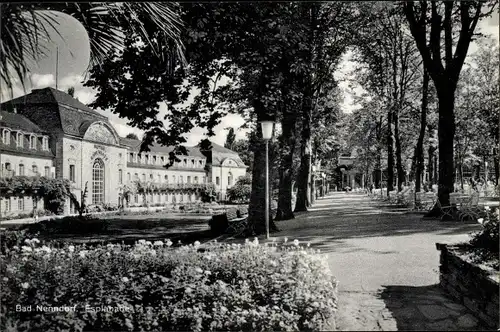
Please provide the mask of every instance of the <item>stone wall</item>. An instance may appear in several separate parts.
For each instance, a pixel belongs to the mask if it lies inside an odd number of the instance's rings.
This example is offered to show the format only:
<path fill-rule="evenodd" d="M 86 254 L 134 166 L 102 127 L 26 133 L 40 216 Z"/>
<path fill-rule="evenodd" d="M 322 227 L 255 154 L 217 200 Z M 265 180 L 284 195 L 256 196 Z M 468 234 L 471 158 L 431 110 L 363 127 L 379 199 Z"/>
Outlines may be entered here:
<path fill-rule="evenodd" d="M 476 265 L 466 261 L 457 254 L 458 246 L 454 246 L 436 243 L 437 249 L 441 251 L 440 260 L 440 286 L 454 298 L 473 312 L 486 324 L 492 328 L 499 329 L 499 289 L 498 272 L 496 275 Z"/>

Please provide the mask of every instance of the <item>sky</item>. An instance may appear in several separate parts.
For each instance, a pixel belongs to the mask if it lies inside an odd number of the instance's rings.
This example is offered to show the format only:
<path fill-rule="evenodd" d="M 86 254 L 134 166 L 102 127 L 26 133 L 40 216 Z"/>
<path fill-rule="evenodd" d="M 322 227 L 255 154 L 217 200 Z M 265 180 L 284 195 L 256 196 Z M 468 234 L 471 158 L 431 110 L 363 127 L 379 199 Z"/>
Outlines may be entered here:
<path fill-rule="evenodd" d="M 32 69 L 31 81 L 26 88 L 27 93 L 18 85 L 14 87 L 13 94 L 15 98 L 30 92 L 32 88 L 56 87 L 56 66 L 57 52 L 59 59 L 57 85 L 58 90 L 66 91 L 70 87 L 75 87 L 75 96 L 82 102 L 87 104 L 94 100 L 96 91 L 83 85 L 86 71 L 89 61 L 89 44 L 87 35 L 83 27 L 74 19 L 65 15 L 59 15 L 58 20 L 62 39 L 58 36 L 51 41 L 50 50 L 47 56 L 37 62 L 36 67 Z M 340 81 L 339 85 L 343 93 L 342 108 L 347 114 L 360 106 L 354 104 L 353 97 L 360 94 L 363 90 L 359 84 L 351 88 L 349 84 L 356 69 L 350 53 L 346 53 L 338 69 L 334 74 L 335 78 Z M 209 139 L 218 144 L 224 145 L 228 127 L 234 127 L 237 139 L 244 138 L 247 131 L 238 128 L 245 123 L 241 116 L 233 114 L 228 114 L 215 129 L 216 136 Z M 97 110 L 107 117 L 121 136 L 125 136 L 129 133 L 135 133 L 141 138 L 141 131 L 137 129 L 127 126 L 127 119 L 121 119 L 110 111 Z M 484 33 L 499 41 L 499 22 L 498 13 L 479 23 L 478 28 Z M 201 128 L 194 128 L 186 137 L 188 146 L 196 145 L 204 136 L 205 130 Z M 11 99 L 7 89 L 1 88 L 1 102 Z M 478 48 L 473 42 L 467 54 L 471 54 Z M 166 112 L 166 105 L 160 105 L 160 114 Z"/>

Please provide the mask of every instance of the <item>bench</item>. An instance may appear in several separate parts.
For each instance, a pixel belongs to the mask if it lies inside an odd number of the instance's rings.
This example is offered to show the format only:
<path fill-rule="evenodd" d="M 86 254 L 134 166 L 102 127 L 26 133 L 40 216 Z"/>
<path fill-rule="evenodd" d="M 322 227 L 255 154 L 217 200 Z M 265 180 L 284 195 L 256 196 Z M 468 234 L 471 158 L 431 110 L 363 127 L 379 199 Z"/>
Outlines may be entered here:
<path fill-rule="evenodd" d="M 226 233 L 235 234 L 239 234 L 243 232 L 246 228 L 247 224 L 247 217 L 239 217 L 238 215 L 238 211 L 235 209 L 228 209 L 225 214 L 229 225 L 227 229 L 226 228 Z"/>
<path fill-rule="evenodd" d="M 243 206 L 239 208 L 238 213 L 238 217 L 240 218 L 244 218 L 248 217 L 248 208 L 247 206 Z"/>

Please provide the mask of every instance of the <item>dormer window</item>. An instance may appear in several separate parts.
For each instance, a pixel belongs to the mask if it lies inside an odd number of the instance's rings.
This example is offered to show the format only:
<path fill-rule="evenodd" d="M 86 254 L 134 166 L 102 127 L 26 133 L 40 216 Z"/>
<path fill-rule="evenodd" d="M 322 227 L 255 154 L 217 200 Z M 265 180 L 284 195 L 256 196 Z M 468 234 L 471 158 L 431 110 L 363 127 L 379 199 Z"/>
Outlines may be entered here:
<path fill-rule="evenodd" d="M 145 164 L 148 164 L 149 162 L 149 155 L 145 155 Z"/>
<path fill-rule="evenodd" d="M 24 137 L 23 133 L 18 133 L 17 136 L 17 147 L 22 148 L 24 147 Z"/>
<path fill-rule="evenodd" d="M 42 139 L 42 148 L 44 151 L 48 151 L 49 150 L 48 137 L 44 136 Z"/>
<path fill-rule="evenodd" d="M 30 149 L 36 149 L 36 139 L 35 135 L 30 135 Z"/>
<path fill-rule="evenodd" d="M 155 156 L 153 156 L 153 164 L 155 164 L 156 166 L 157 162 L 157 157 Z"/>
<path fill-rule="evenodd" d="M 10 130 L 6 129 L 5 128 L 2 132 L 2 140 L 3 144 L 7 144 L 6 145 L 10 144 Z"/>
<path fill-rule="evenodd" d="M 194 159 L 190 160 L 192 161 L 192 166 L 194 169 L 195 165 L 195 160 Z"/>
<path fill-rule="evenodd" d="M 164 156 L 161 156 L 160 161 L 161 159 L 161 164 L 164 165 L 165 164 L 165 160 Z"/>
<path fill-rule="evenodd" d="M 187 167 L 187 159 L 184 159 L 183 162 L 184 166 Z"/>

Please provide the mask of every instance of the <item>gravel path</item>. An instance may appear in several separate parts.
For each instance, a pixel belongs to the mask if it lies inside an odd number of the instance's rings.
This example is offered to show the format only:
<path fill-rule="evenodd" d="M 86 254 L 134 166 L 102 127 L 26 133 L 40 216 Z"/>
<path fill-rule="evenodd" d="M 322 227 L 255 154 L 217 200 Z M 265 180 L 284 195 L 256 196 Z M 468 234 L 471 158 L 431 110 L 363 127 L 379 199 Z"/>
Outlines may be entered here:
<path fill-rule="evenodd" d="M 485 330 L 484 326 L 463 306 L 455 302 L 437 287 L 439 280 L 439 254 L 434 243 L 454 243 L 468 240 L 470 232 L 478 230 L 480 225 L 451 222 L 444 223 L 436 220 L 422 220 L 422 215 L 405 213 L 404 209 L 385 206 L 380 202 L 376 202 L 361 194 L 333 193 L 328 196 L 318 200 L 308 213 L 298 214 L 294 220 L 282 221 L 277 224 L 282 231 L 277 236 L 311 242 L 312 246 L 327 254 L 329 266 L 339 281 L 339 309 L 337 317 L 337 329 L 349 331 L 360 330 L 374 331 L 391 330 Z"/>

